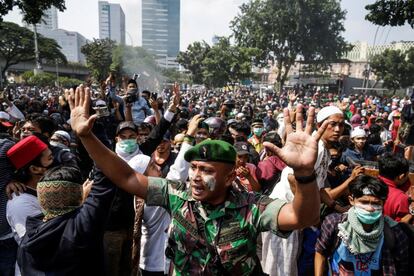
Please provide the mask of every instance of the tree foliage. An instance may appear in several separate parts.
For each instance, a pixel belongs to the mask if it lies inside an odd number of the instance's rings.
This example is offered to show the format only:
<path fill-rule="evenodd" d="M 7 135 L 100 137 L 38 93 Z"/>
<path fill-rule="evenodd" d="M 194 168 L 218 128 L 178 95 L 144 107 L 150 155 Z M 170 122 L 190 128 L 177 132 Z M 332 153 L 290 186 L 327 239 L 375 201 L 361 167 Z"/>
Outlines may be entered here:
<path fill-rule="evenodd" d="M 393 50 L 387 49 L 381 54 L 379 54 L 373 57 L 371 63 L 372 70 L 375 74 L 379 80 L 383 80 L 383 86 L 389 89 L 396 90 L 402 88 L 406 88 L 410 86 L 414 85 L 414 47 L 403 53 L 401 50 Z"/>
<path fill-rule="evenodd" d="M 0 21 L 2 21 L 4 15 L 8 14 L 14 7 L 18 7 L 21 11 L 23 15 L 23 21 L 24 21 L 30 24 L 34 24 L 39 23 L 43 15 L 45 10 L 49 9 L 52 6 L 56 7 L 58 10 L 63 11 L 66 9 L 65 4 L 65 0 L 0 0 Z"/>
<path fill-rule="evenodd" d="M 252 0 L 240 7 L 240 13 L 231 23 L 231 28 L 236 42 L 241 46 L 256 48 L 261 50 L 255 60 L 256 64 L 264 67 L 268 65 L 269 60 L 273 60 L 277 67 L 276 81 L 282 86 L 291 67 L 300 55 L 306 62 L 313 62 L 328 63 L 337 59 L 350 48 L 341 35 L 344 30 L 345 11 L 341 10 L 340 3 L 336 0 Z"/>
<path fill-rule="evenodd" d="M 1 73 L 3 77 L 5 77 L 5 73 L 10 66 L 17 64 L 21 62 L 26 62 L 35 60 L 34 47 L 34 37 L 33 32 L 28 29 L 9 22 L 0 22 L 0 56 L 5 62 L 4 66 Z M 43 37 L 39 34 L 38 39 L 40 58 L 45 62 L 54 62 L 58 58 L 62 64 L 67 62 L 66 58 L 62 52 L 60 47 L 55 40 Z"/>
<path fill-rule="evenodd" d="M 26 84 L 33 86 L 55 86 L 57 80 L 56 75 L 51 73 L 45 72 L 34 75 L 34 71 L 25 71 L 21 76 L 21 77 Z M 83 83 L 83 81 L 78 79 L 71 78 L 63 76 L 58 77 L 59 85 L 59 86 L 67 88 L 70 88 L 76 85 L 79 85 Z"/>
<path fill-rule="evenodd" d="M 378 0 L 374 3 L 368 5 L 364 8 L 370 12 L 366 15 L 366 19 L 373 23 L 377 25 L 384 26 L 388 25 L 393 26 L 401 26 L 407 23 L 414 29 L 414 0 Z"/>
<path fill-rule="evenodd" d="M 224 86 L 229 82 L 236 82 L 247 79 L 252 78 L 252 58 L 258 54 L 258 49 L 231 45 L 229 38 L 221 37 L 216 45 L 211 47 L 204 42 L 195 42 L 188 47 L 186 52 L 181 52 L 178 58 L 178 62 L 191 72 L 193 83 L 206 84 L 212 87 L 220 87 Z"/>
<path fill-rule="evenodd" d="M 110 71 L 110 67 L 113 61 L 113 57 L 112 53 L 116 47 L 116 42 L 107 38 L 105 39 L 95 39 L 91 42 L 86 44 L 81 47 L 81 52 L 85 55 L 86 59 L 86 63 L 92 74 L 92 75 L 96 81 L 100 81 L 104 79 L 108 76 Z"/>
<path fill-rule="evenodd" d="M 187 47 L 187 50 L 184 52 L 180 52 L 177 58 L 178 63 L 182 65 L 191 72 L 192 81 L 199 84 L 203 83 L 203 70 L 202 65 L 203 61 L 206 57 L 207 54 L 210 50 L 210 46 L 204 41 L 200 42 L 195 42 Z"/>

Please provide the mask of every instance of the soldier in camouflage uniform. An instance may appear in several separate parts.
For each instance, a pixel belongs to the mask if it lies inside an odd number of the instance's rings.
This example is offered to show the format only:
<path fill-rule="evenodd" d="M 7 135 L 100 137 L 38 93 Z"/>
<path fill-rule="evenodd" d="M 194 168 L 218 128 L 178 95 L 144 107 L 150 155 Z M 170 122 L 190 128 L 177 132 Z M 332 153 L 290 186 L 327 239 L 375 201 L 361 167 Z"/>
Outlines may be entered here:
<path fill-rule="evenodd" d="M 126 191 L 145 199 L 147 204 L 163 206 L 169 211 L 173 219 L 170 228 L 169 246 L 166 254 L 171 258 L 174 265 L 172 275 L 261 275 L 260 262 L 256 255 L 256 238 L 261 231 L 272 231 L 277 234 L 286 237 L 291 230 L 303 228 L 317 223 L 319 219 L 319 195 L 314 168 L 317 157 L 318 141 L 326 128 L 325 122 L 315 136 L 311 136 L 315 110 L 310 108 L 305 131 L 303 127 L 302 105 L 297 107 L 296 114 L 296 132 L 293 132 L 288 109 L 284 111 L 287 136 L 285 145 L 282 149 L 268 143 L 264 146 L 276 154 L 289 166 L 293 168 L 294 174 L 289 176 L 289 180 L 296 186 L 295 198 L 290 204 L 278 199 L 274 200 L 241 190 L 234 187 L 236 152 L 232 145 L 222 141 L 212 140 L 203 142 L 190 149 L 185 155 L 185 159 L 191 163 L 189 172 L 190 180 L 189 184 L 148 177 L 135 172 L 124 162 L 100 143 L 91 131 L 95 117 L 88 114 L 90 98 L 90 90 L 80 87 L 70 93 L 71 121 L 72 127 L 97 165 L 111 181 Z M 184 139 L 193 140 L 192 136 Z"/>

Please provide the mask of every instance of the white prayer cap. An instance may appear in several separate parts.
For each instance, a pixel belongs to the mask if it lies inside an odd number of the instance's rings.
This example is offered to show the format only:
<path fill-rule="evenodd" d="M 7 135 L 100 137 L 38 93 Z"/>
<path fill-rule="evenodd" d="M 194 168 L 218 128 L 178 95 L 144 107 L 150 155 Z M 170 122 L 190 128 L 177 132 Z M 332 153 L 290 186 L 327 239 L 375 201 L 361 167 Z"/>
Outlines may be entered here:
<path fill-rule="evenodd" d="M 358 127 L 353 130 L 352 130 L 350 138 L 353 139 L 351 138 L 360 137 L 365 137 L 367 136 L 366 131 L 362 128 Z"/>
<path fill-rule="evenodd" d="M 321 123 L 322 122 L 330 116 L 336 114 L 343 114 L 343 112 L 336 106 L 328 106 L 323 108 L 318 112 L 316 117 L 317 123 Z"/>

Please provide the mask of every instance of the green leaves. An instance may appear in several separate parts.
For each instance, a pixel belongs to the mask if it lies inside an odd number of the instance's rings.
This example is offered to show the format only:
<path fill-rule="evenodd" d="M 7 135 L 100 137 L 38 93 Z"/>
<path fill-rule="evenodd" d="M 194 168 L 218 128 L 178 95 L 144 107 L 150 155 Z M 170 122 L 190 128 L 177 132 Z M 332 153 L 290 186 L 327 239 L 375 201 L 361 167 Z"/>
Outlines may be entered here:
<path fill-rule="evenodd" d="M 5 61 L 5 66 L 1 68 L 3 77 L 5 73 L 10 66 L 22 62 L 31 61 L 35 59 L 34 50 L 34 33 L 28 29 L 9 22 L 2 22 L 0 25 L 0 55 Z M 58 58 L 62 64 L 67 62 L 66 58 L 60 50 L 60 47 L 55 40 L 38 35 L 39 50 L 41 59 L 46 62 L 54 62 Z"/>
<path fill-rule="evenodd" d="M 378 0 L 374 3 L 366 6 L 365 9 L 369 11 L 366 17 L 366 19 L 377 25 L 384 26 L 388 25 L 393 26 L 401 26 L 407 23 L 411 25 L 412 28 L 414 28 L 414 0 Z"/>
<path fill-rule="evenodd" d="M 232 83 L 251 78 L 252 74 L 251 70 L 252 66 L 252 60 L 258 53 L 258 49 L 231 45 L 229 38 L 221 37 L 216 45 L 211 47 L 205 42 L 196 42 L 188 46 L 188 47 L 186 52 L 181 52 L 177 58 L 178 62 L 191 72 L 193 83 L 206 84 L 211 87 L 222 87 L 231 81 Z"/>
<path fill-rule="evenodd" d="M 5 15 L 10 11 L 16 6 L 22 11 L 23 17 L 23 21 L 24 21 L 30 24 L 34 24 L 39 23 L 43 15 L 44 11 L 48 9 L 52 6 L 56 7 L 58 10 L 63 11 L 66 9 L 64 0 L 2 0 L 0 3 L 0 21 L 2 21 L 4 15 Z"/>
<path fill-rule="evenodd" d="M 299 56 L 303 57 L 305 62 L 314 62 L 327 63 L 335 60 L 350 48 L 342 36 L 344 29 L 345 12 L 341 10 L 340 3 L 335 0 L 253 0 L 248 3 L 242 5 L 240 9 L 241 13 L 232 21 L 230 26 L 233 31 L 233 35 L 238 45 L 260 49 L 255 60 L 257 64 L 264 67 L 268 65 L 268 60 L 273 60 L 277 67 L 277 81 L 282 84 L 286 79 L 289 70 Z"/>
<path fill-rule="evenodd" d="M 86 59 L 87 66 L 91 71 L 94 78 L 98 81 L 102 80 L 108 76 L 109 74 L 110 67 L 112 63 L 112 53 L 116 46 L 116 43 L 108 38 L 104 39 L 94 39 L 93 42 L 85 44 L 81 48 L 81 52 L 85 55 Z"/>
<path fill-rule="evenodd" d="M 383 84 L 386 88 L 394 90 L 394 91 L 401 88 L 406 88 L 410 86 L 414 85 L 414 48 L 410 48 L 407 52 L 402 52 L 399 50 L 393 50 L 387 49 L 381 54 L 374 56 L 370 64 L 373 71 L 379 80 L 383 80 Z"/>

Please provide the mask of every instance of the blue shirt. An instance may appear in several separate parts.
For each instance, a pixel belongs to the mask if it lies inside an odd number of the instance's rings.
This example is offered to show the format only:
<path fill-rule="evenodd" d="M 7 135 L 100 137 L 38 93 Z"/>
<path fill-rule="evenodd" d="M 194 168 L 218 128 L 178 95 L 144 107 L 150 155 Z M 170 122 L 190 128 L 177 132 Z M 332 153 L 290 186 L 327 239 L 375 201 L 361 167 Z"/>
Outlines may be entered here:
<path fill-rule="evenodd" d="M 381 145 L 372 145 L 368 144 L 363 148 L 362 152 L 359 152 L 354 149 L 352 149 L 348 148 L 342 155 L 341 159 L 341 163 L 348 164 L 347 160 L 347 156 L 353 160 L 358 161 L 364 161 L 362 160 L 369 161 L 375 161 L 375 157 L 384 153 L 385 151 L 385 147 Z"/>
<path fill-rule="evenodd" d="M 134 102 L 132 106 L 132 115 L 134 123 L 137 125 L 141 124 L 147 116 L 152 115 L 151 110 L 146 100 L 140 96 L 139 96 L 137 100 L 137 101 Z"/>

